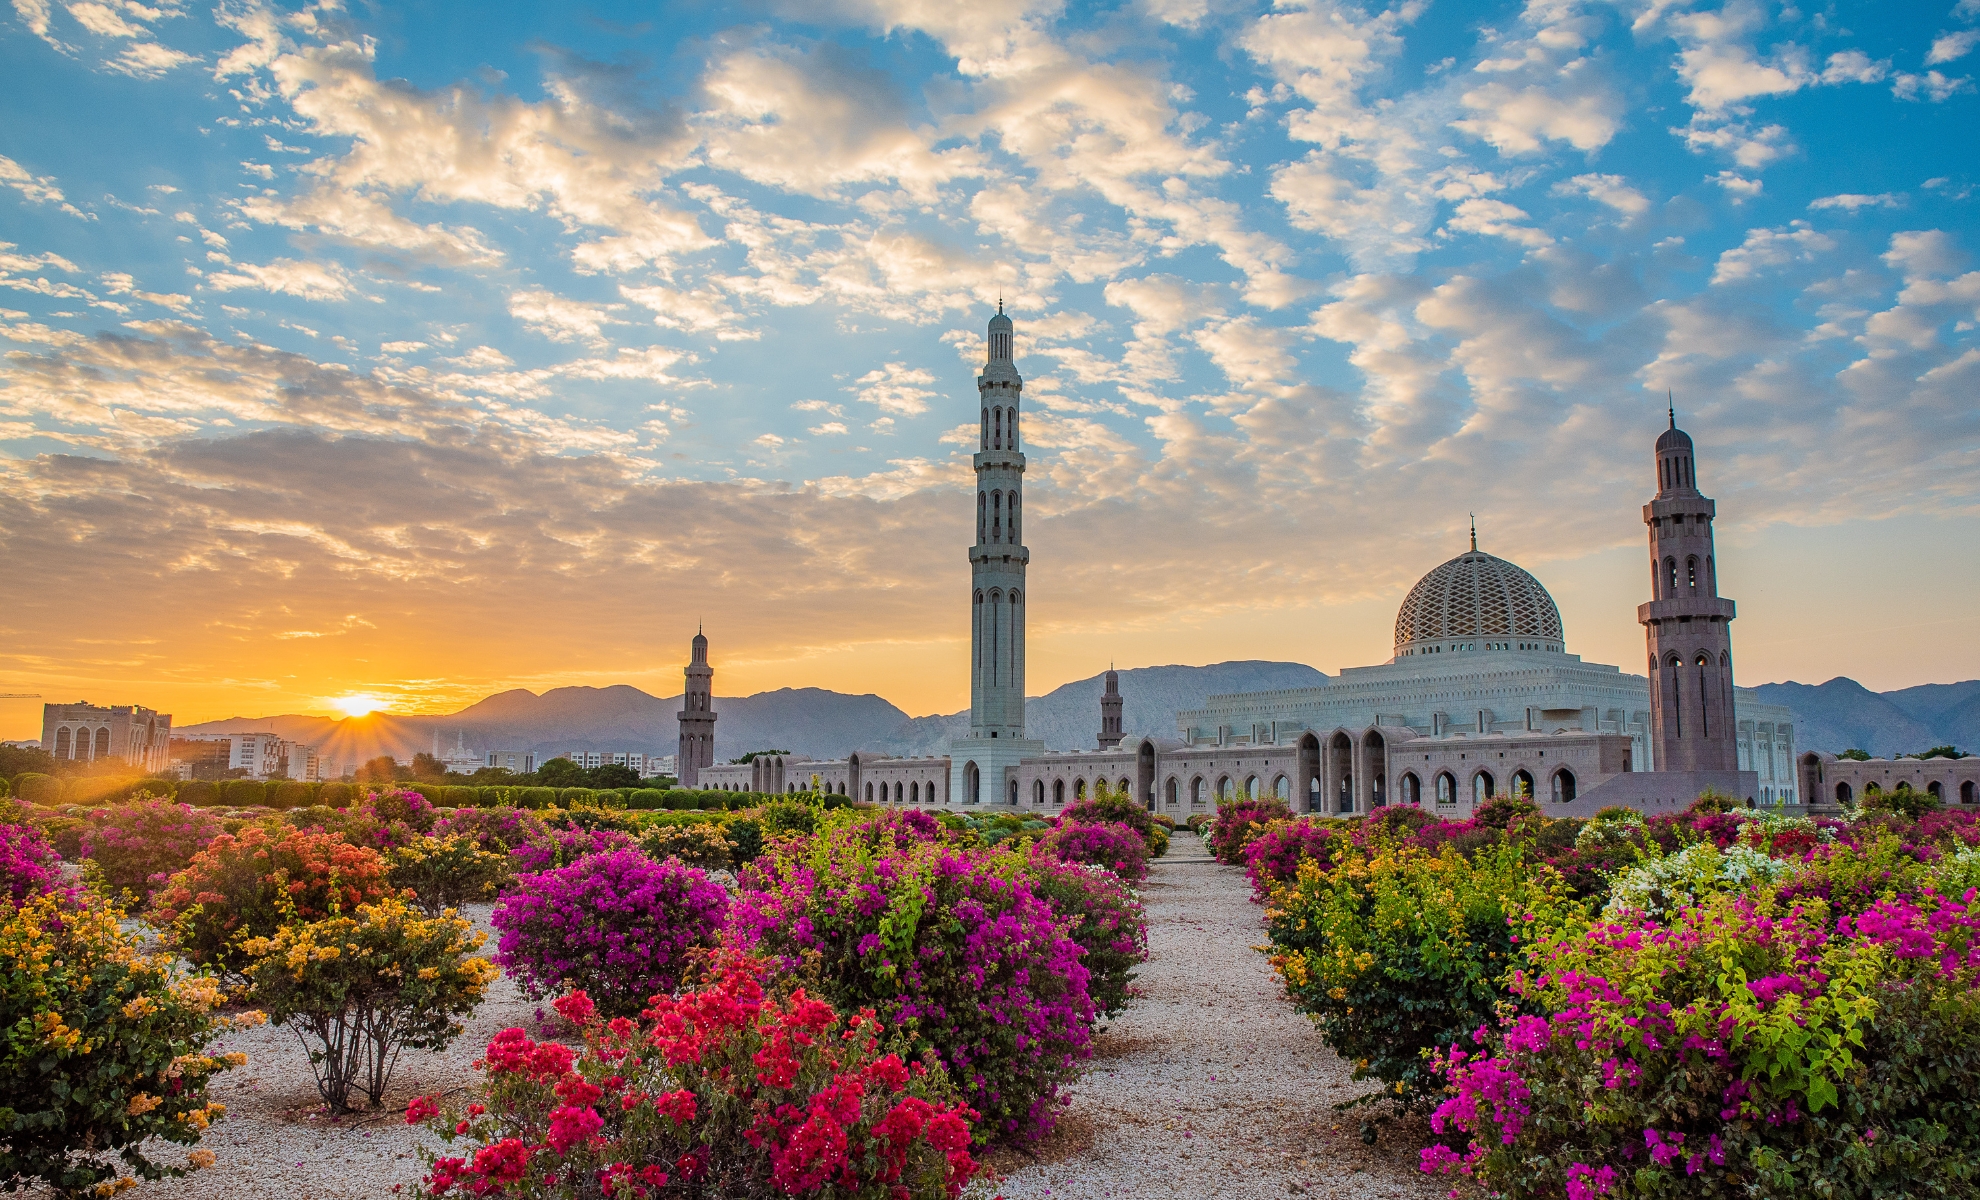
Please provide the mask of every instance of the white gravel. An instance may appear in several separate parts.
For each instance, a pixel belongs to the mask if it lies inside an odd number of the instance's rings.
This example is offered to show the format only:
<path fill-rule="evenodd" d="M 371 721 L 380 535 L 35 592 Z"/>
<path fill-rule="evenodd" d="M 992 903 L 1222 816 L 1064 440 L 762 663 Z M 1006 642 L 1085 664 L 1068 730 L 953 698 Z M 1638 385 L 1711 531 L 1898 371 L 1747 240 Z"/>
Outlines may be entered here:
<path fill-rule="evenodd" d="M 1293 1011 L 1258 944 L 1265 940 L 1261 908 L 1251 903 L 1243 871 L 1214 863 L 1196 836 L 1177 833 L 1168 855 L 1156 861 L 1142 895 L 1148 912 L 1151 956 L 1136 981 L 1144 994 L 1100 1036 L 1091 1073 L 1074 1088 L 1061 1128 L 1033 1159 L 1006 1153 L 996 1162 L 1008 1175 L 996 1191 L 1006 1199 L 1116 1197 L 1140 1200 L 1281 1197 L 1443 1197 L 1449 1190 L 1415 1170 L 1416 1146 L 1407 1128 L 1386 1130 L 1377 1148 L 1361 1143 L 1359 1118 L 1334 1112 L 1333 1104 L 1372 1091 L 1374 1084 L 1350 1082 L 1348 1065 L 1323 1045 L 1309 1020 Z"/>
<path fill-rule="evenodd" d="M 1408 1129 L 1387 1131 L 1376 1149 L 1359 1141 L 1359 1118 L 1333 1112 L 1332 1105 L 1369 1089 L 1349 1081 L 1346 1064 L 1322 1045 L 1309 1021 L 1291 1009 L 1257 944 L 1264 940 L 1260 909 L 1251 903 L 1242 871 L 1214 864 L 1194 835 L 1178 833 L 1144 889 L 1152 957 L 1138 973 L 1142 996 L 1100 1036 L 1090 1074 L 1073 1088 L 1059 1132 L 1034 1155 L 1003 1152 L 993 1162 L 1007 1177 L 980 1190 L 1012 1200 L 1118 1197 L 1140 1200 L 1281 1197 L 1442 1197 L 1447 1191 L 1414 1170 L 1415 1146 Z M 415 1137 L 399 1115 L 413 1095 L 467 1086 L 475 1079 L 470 1067 L 495 1031 L 517 1025 L 533 1029 L 537 1009 L 506 978 L 498 981 L 454 1045 L 442 1053 L 408 1052 L 401 1060 L 382 1111 L 332 1120 L 326 1113 L 294 1033 L 270 1026 L 227 1034 L 215 1049 L 246 1051 L 249 1064 L 220 1076 L 213 1094 L 229 1112 L 200 1142 L 219 1162 L 181 1180 L 146 1183 L 127 1194 L 139 1200 L 174 1197 L 220 1200 L 331 1200 L 388 1197 L 396 1183 L 409 1193 L 421 1175 Z M 467 909 L 479 929 L 491 934 L 485 903 Z"/>

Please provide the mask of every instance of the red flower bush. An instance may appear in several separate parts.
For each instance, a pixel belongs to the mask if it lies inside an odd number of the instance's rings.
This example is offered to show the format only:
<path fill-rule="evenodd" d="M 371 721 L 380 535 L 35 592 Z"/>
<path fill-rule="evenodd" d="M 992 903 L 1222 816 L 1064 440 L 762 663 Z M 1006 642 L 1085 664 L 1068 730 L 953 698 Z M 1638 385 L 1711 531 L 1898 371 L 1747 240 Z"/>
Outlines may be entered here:
<path fill-rule="evenodd" d="M 387 863 L 376 851 L 319 831 L 249 827 L 237 835 L 220 834 L 154 896 L 153 919 L 179 951 L 193 962 L 240 975 L 249 961 L 238 945 L 246 938 L 272 936 L 283 923 L 319 920 L 334 912 L 353 913 L 359 906 L 397 893 L 387 881 Z"/>
<path fill-rule="evenodd" d="M 222 832 L 221 820 L 208 811 L 158 798 L 115 808 L 98 809 L 90 813 L 80 838 L 80 854 L 95 861 L 109 887 L 128 889 L 143 899 L 164 886 L 171 875 L 183 869 Z"/>
<path fill-rule="evenodd" d="M 1044 835 L 1035 845 L 1034 852 L 1055 857 L 1065 862 L 1089 864 L 1109 869 L 1129 883 L 1141 883 L 1148 875 L 1148 847 L 1143 835 L 1129 825 L 1116 823 L 1086 824 L 1063 821 L 1057 827 Z"/>
<path fill-rule="evenodd" d="M 657 1198 L 695 1196 L 887 1197 L 891 1200 L 955 1200 L 977 1168 L 969 1152 L 972 1112 L 959 1101 L 939 1065 L 902 1059 L 869 1009 L 847 1017 L 800 990 L 780 999 L 766 994 L 767 964 L 728 953 L 716 960 L 713 982 L 678 999 L 661 995 L 636 1021 L 622 1017 L 605 1021 L 583 991 L 563 996 L 554 1007 L 581 1030 L 582 1049 L 532 1041 L 521 1029 L 506 1029 L 488 1044 L 481 1095 L 462 1110 L 444 1109 L 431 1097 L 416 1098 L 407 1109 L 407 1122 L 426 1125 L 448 1143 L 469 1142 L 466 1154 L 430 1156 L 422 1195 Z"/>

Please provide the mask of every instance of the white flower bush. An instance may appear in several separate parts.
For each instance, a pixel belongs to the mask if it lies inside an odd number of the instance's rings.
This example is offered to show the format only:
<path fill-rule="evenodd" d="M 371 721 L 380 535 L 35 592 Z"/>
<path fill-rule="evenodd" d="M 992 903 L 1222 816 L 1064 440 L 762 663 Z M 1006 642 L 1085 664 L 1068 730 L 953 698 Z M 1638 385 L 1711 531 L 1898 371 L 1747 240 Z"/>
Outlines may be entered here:
<path fill-rule="evenodd" d="M 1672 856 L 1658 859 L 1618 872 L 1611 887 L 1604 914 L 1613 917 L 1628 911 L 1663 917 L 1697 904 L 1704 895 L 1745 889 L 1756 884 L 1777 882 L 1794 874 L 1801 864 L 1776 859 L 1744 843 L 1736 843 L 1722 850 L 1708 843 L 1698 843 Z"/>

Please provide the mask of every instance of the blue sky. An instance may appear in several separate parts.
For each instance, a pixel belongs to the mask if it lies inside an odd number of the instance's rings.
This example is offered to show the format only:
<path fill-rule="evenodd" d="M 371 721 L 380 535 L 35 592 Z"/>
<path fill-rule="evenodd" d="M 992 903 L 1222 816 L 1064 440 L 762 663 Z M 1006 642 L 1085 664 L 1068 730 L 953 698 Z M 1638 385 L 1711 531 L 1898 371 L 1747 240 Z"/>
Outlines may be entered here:
<path fill-rule="evenodd" d="M 1758 647 L 1744 678 L 1884 673 L 1885 687 L 1980 668 L 1966 606 L 1975 568 L 1926 562 L 1976 532 L 1976 116 L 1980 4 L 1559 3 L 952 5 L 923 0 L 675 6 L 141 4 L 136 0 L 17 0 L 0 17 L 0 337 L 0 536 L 17 582 L 0 671 L 63 691 L 150 691 L 250 709 L 363 687 L 417 707 L 499 686 L 619 680 L 670 688 L 686 626 L 719 613 L 738 684 L 813 683 L 892 696 L 914 711 L 956 706 L 963 589 L 972 367 L 997 298 L 1015 312 L 1029 408 L 1037 681 L 1088 675 L 1100 644 L 1126 662 L 1299 657 L 1327 669 L 1386 657 L 1388 613 L 1479 512 L 1489 548 L 1534 568 L 1562 600 L 1572 646 L 1601 661 L 1633 662 L 1636 516 L 1667 388 L 1703 449 L 1702 478 L 1751 571 L 1727 574 Z M 1809 597 L 1786 582 L 1809 548 L 1952 584 L 1908 600 L 1908 628 L 1834 647 L 1821 628 L 1866 620 L 1860 596 Z M 116 637 L 77 628 L 70 598 L 113 590 L 129 608 Z"/>

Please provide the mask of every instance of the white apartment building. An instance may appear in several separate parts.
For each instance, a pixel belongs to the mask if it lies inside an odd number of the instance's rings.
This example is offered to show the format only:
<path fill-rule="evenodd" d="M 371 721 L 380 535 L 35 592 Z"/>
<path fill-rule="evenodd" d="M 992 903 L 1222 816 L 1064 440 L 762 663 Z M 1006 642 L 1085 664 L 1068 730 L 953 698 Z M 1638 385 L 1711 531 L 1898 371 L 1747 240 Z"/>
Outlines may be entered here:
<path fill-rule="evenodd" d="M 629 767 L 642 778 L 671 773 L 674 756 L 649 755 L 641 752 L 617 751 L 572 751 L 556 756 L 566 758 L 582 768 L 593 769 L 609 764 L 623 765 Z"/>
<path fill-rule="evenodd" d="M 325 763 L 313 746 L 284 739 L 271 732 L 251 732 L 210 739 L 193 739 L 225 742 L 228 746 L 227 765 L 230 770 L 242 770 L 252 779 L 288 779 L 307 782 L 320 782 L 324 777 Z"/>

